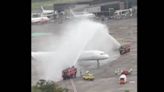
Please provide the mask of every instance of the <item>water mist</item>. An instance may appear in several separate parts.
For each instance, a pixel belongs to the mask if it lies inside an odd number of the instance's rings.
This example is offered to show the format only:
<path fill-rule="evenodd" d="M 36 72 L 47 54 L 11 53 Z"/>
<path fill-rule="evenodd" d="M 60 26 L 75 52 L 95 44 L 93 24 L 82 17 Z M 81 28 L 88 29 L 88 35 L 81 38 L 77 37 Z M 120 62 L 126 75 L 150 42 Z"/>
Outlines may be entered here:
<path fill-rule="evenodd" d="M 75 20 L 71 22 L 64 24 L 64 27 L 61 29 L 63 30 L 57 30 L 62 32 L 61 33 L 57 35 L 54 35 L 50 38 L 43 41 L 46 43 L 46 46 L 42 47 L 42 48 L 47 50 L 47 52 L 46 53 L 42 52 L 36 52 L 35 59 L 36 57 L 37 62 L 37 66 L 39 66 L 39 68 L 35 71 L 37 71 L 39 75 L 38 79 L 42 79 L 58 81 L 62 79 L 62 70 L 66 68 L 76 64 L 80 55 L 82 51 L 87 50 L 102 50 L 112 55 L 113 54 L 108 52 L 114 52 L 114 49 L 119 48 L 120 44 L 112 37 L 107 33 L 109 33 L 107 27 L 104 25 L 100 23 L 96 22 L 87 19 L 83 19 L 79 20 Z M 110 46 L 104 46 L 108 41 L 110 43 L 107 45 L 112 45 Z M 51 40 L 51 44 L 48 43 L 49 40 Z"/>

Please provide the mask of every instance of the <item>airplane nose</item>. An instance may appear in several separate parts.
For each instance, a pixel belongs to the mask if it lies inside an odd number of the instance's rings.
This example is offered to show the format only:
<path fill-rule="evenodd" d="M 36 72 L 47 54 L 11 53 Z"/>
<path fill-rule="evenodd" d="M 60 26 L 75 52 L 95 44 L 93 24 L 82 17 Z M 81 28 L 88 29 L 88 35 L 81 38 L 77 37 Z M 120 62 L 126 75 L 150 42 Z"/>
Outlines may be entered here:
<path fill-rule="evenodd" d="M 100 57 L 103 59 L 108 59 L 109 57 L 109 55 L 107 54 L 105 54 Z"/>
<path fill-rule="evenodd" d="M 109 58 L 109 55 L 105 54 L 107 55 L 104 55 L 104 57 Z"/>

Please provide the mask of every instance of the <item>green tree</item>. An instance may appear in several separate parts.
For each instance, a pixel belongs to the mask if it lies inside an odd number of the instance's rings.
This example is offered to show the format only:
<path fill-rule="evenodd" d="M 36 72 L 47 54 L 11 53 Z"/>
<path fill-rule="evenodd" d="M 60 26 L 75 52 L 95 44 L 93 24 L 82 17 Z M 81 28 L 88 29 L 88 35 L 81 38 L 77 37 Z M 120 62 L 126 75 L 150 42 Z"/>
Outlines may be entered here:
<path fill-rule="evenodd" d="M 32 92 L 68 92 L 68 89 L 60 87 L 52 81 L 40 80 L 39 80 L 36 85 L 35 84 L 32 88 Z"/>

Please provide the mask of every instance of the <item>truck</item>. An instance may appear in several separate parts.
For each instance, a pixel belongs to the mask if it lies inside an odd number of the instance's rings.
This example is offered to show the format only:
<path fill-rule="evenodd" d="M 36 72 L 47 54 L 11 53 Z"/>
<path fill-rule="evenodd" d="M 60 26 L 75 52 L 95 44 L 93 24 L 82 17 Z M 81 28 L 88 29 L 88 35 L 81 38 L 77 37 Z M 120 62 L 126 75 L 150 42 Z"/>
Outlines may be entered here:
<path fill-rule="evenodd" d="M 95 79 L 94 75 L 88 71 L 85 71 L 87 72 L 83 75 L 83 79 L 86 80 L 91 80 L 91 81 Z"/>
<path fill-rule="evenodd" d="M 130 52 L 130 44 L 125 44 L 121 46 L 119 50 L 121 55 L 123 55 L 129 52 Z"/>
<path fill-rule="evenodd" d="M 62 71 L 62 76 L 63 80 L 72 79 L 72 78 L 76 78 L 77 68 L 76 69 L 73 65 L 72 67 L 67 68 Z"/>

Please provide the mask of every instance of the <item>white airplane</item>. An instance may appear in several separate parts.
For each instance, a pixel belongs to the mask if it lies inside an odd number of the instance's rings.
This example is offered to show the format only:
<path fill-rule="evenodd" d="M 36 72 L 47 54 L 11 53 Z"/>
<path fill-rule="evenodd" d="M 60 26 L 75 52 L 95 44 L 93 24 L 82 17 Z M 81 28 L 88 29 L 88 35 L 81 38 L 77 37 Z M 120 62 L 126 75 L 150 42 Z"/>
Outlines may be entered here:
<path fill-rule="evenodd" d="M 96 16 L 94 14 L 86 12 L 72 12 L 74 11 L 70 9 L 70 16 L 66 17 L 70 19 L 71 18 L 94 18 Z"/>
<path fill-rule="evenodd" d="M 110 58 L 108 57 L 110 56 L 102 51 L 98 50 L 90 50 L 88 51 L 83 51 L 78 60 L 102 60 Z M 52 54 L 53 56 L 53 52 L 32 52 L 32 57 L 37 59 L 37 56 L 43 56 Z"/>
<path fill-rule="evenodd" d="M 77 61 L 80 62 L 80 61 L 84 61 L 95 60 L 93 61 L 97 62 L 97 66 L 99 69 L 100 63 L 99 61 L 101 60 L 104 60 L 109 58 L 109 55 L 106 53 L 102 51 L 98 50 L 89 50 L 87 51 L 83 51 Z M 32 59 L 38 60 L 36 59 L 39 57 L 43 57 L 50 56 L 54 57 L 55 52 L 54 54 L 54 52 L 32 52 Z M 59 67 L 61 64 L 61 67 L 63 63 L 62 62 L 60 63 L 57 62 L 56 65 L 57 63 Z M 63 69 L 67 68 L 68 67 L 70 66 L 67 66 L 67 67 L 63 67 Z M 73 62 L 72 65 L 73 67 Z"/>
<path fill-rule="evenodd" d="M 63 72 L 61 71 L 67 68 L 75 65 L 72 61 L 67 61 L 71 63 L 70 64 L 65 66 L 65 64 L 64 66 L 65 62 L 59 61 L 57 62 L 53 60 L 54 55 L 53 53 L 55 52 L 32 52 L 32 61 L 33 65 L 32 63 L 33 69 L 32 67 L 33 74 L 36 71 L 38 71 L 38 73 L 44 71 L 44 69 L 47 69 L 48 71 L 49 72 L 49 71 L 51 72 L 46 74 L 45 75 L 53 74 L 54 73 L 50 71 L 54 71 L 55 71 L 55 72 L 56 74 L 56 76 L 54 76 L 55 81 L 63 80 L 62 79 L 62 78 L 60 74 Z M 108 59 L 109 56 L 105 53 L 102 51 L 95 50 L 93 51 L 84 51 L 81 55 L 79 59 L 78 58 L 77 63 L 80 62 L 80 60 L 84 60 L 85 58 L 85 61 L 90 60 L 95 60 L 93 61 L 97 62 L 97 66 L 98 68 L 100 64 L 98 60 L 97 59 L 101 60 Z M 47 62 L 46 60 L 48 59 L 50 59 L 52 64 L 48 64 L 48 65 L 45 63 L 43 62 Z M 78 71 L 82 71 L 80 67 L 78 67 Z M 35 70 L 35 68 L 38 68 L 36 67 L 41 67 L 43 68 L 39 68 Z M 39 58 L 43 58 L 43 59 L 44 60 L 46 61 L 43 61 Z M 42 79 L 42 77 L 39 77 L 38 78 L 38 79 Z M 55 67 L 52 69 L 53 68 L 48 69 L 50 67 Z M 45 66 L 50 66 L 48 67 L 43 67 Z M 46 59 L 45 58 L 46 56 L 48 58 Z M 76 64 L 78 66 L 80 65 Z M 45 78 L 47 77 L 43 77 L 44 78 Z M 52 61 L 51 59 L 52 57 Z M 58 70 L 56 71 L 55 70 Z"/>
<path fill-rule="evenodd" d="M 36 13 L 32 13 L 31 20 L 32 24 L 45 23 L 46 23 L 50 20 L 49 19 L 48 17 L 45 17 L 40 14 Z"/>
<path fill-rule="evenodd" d="M 41 6 L 42 11 L 42 15 L 48 17 L 48 18 L 52 17 L 55 13 L 55 11 L 53 10 L 46 10 L 42 7 L 44 6 Z"/>

